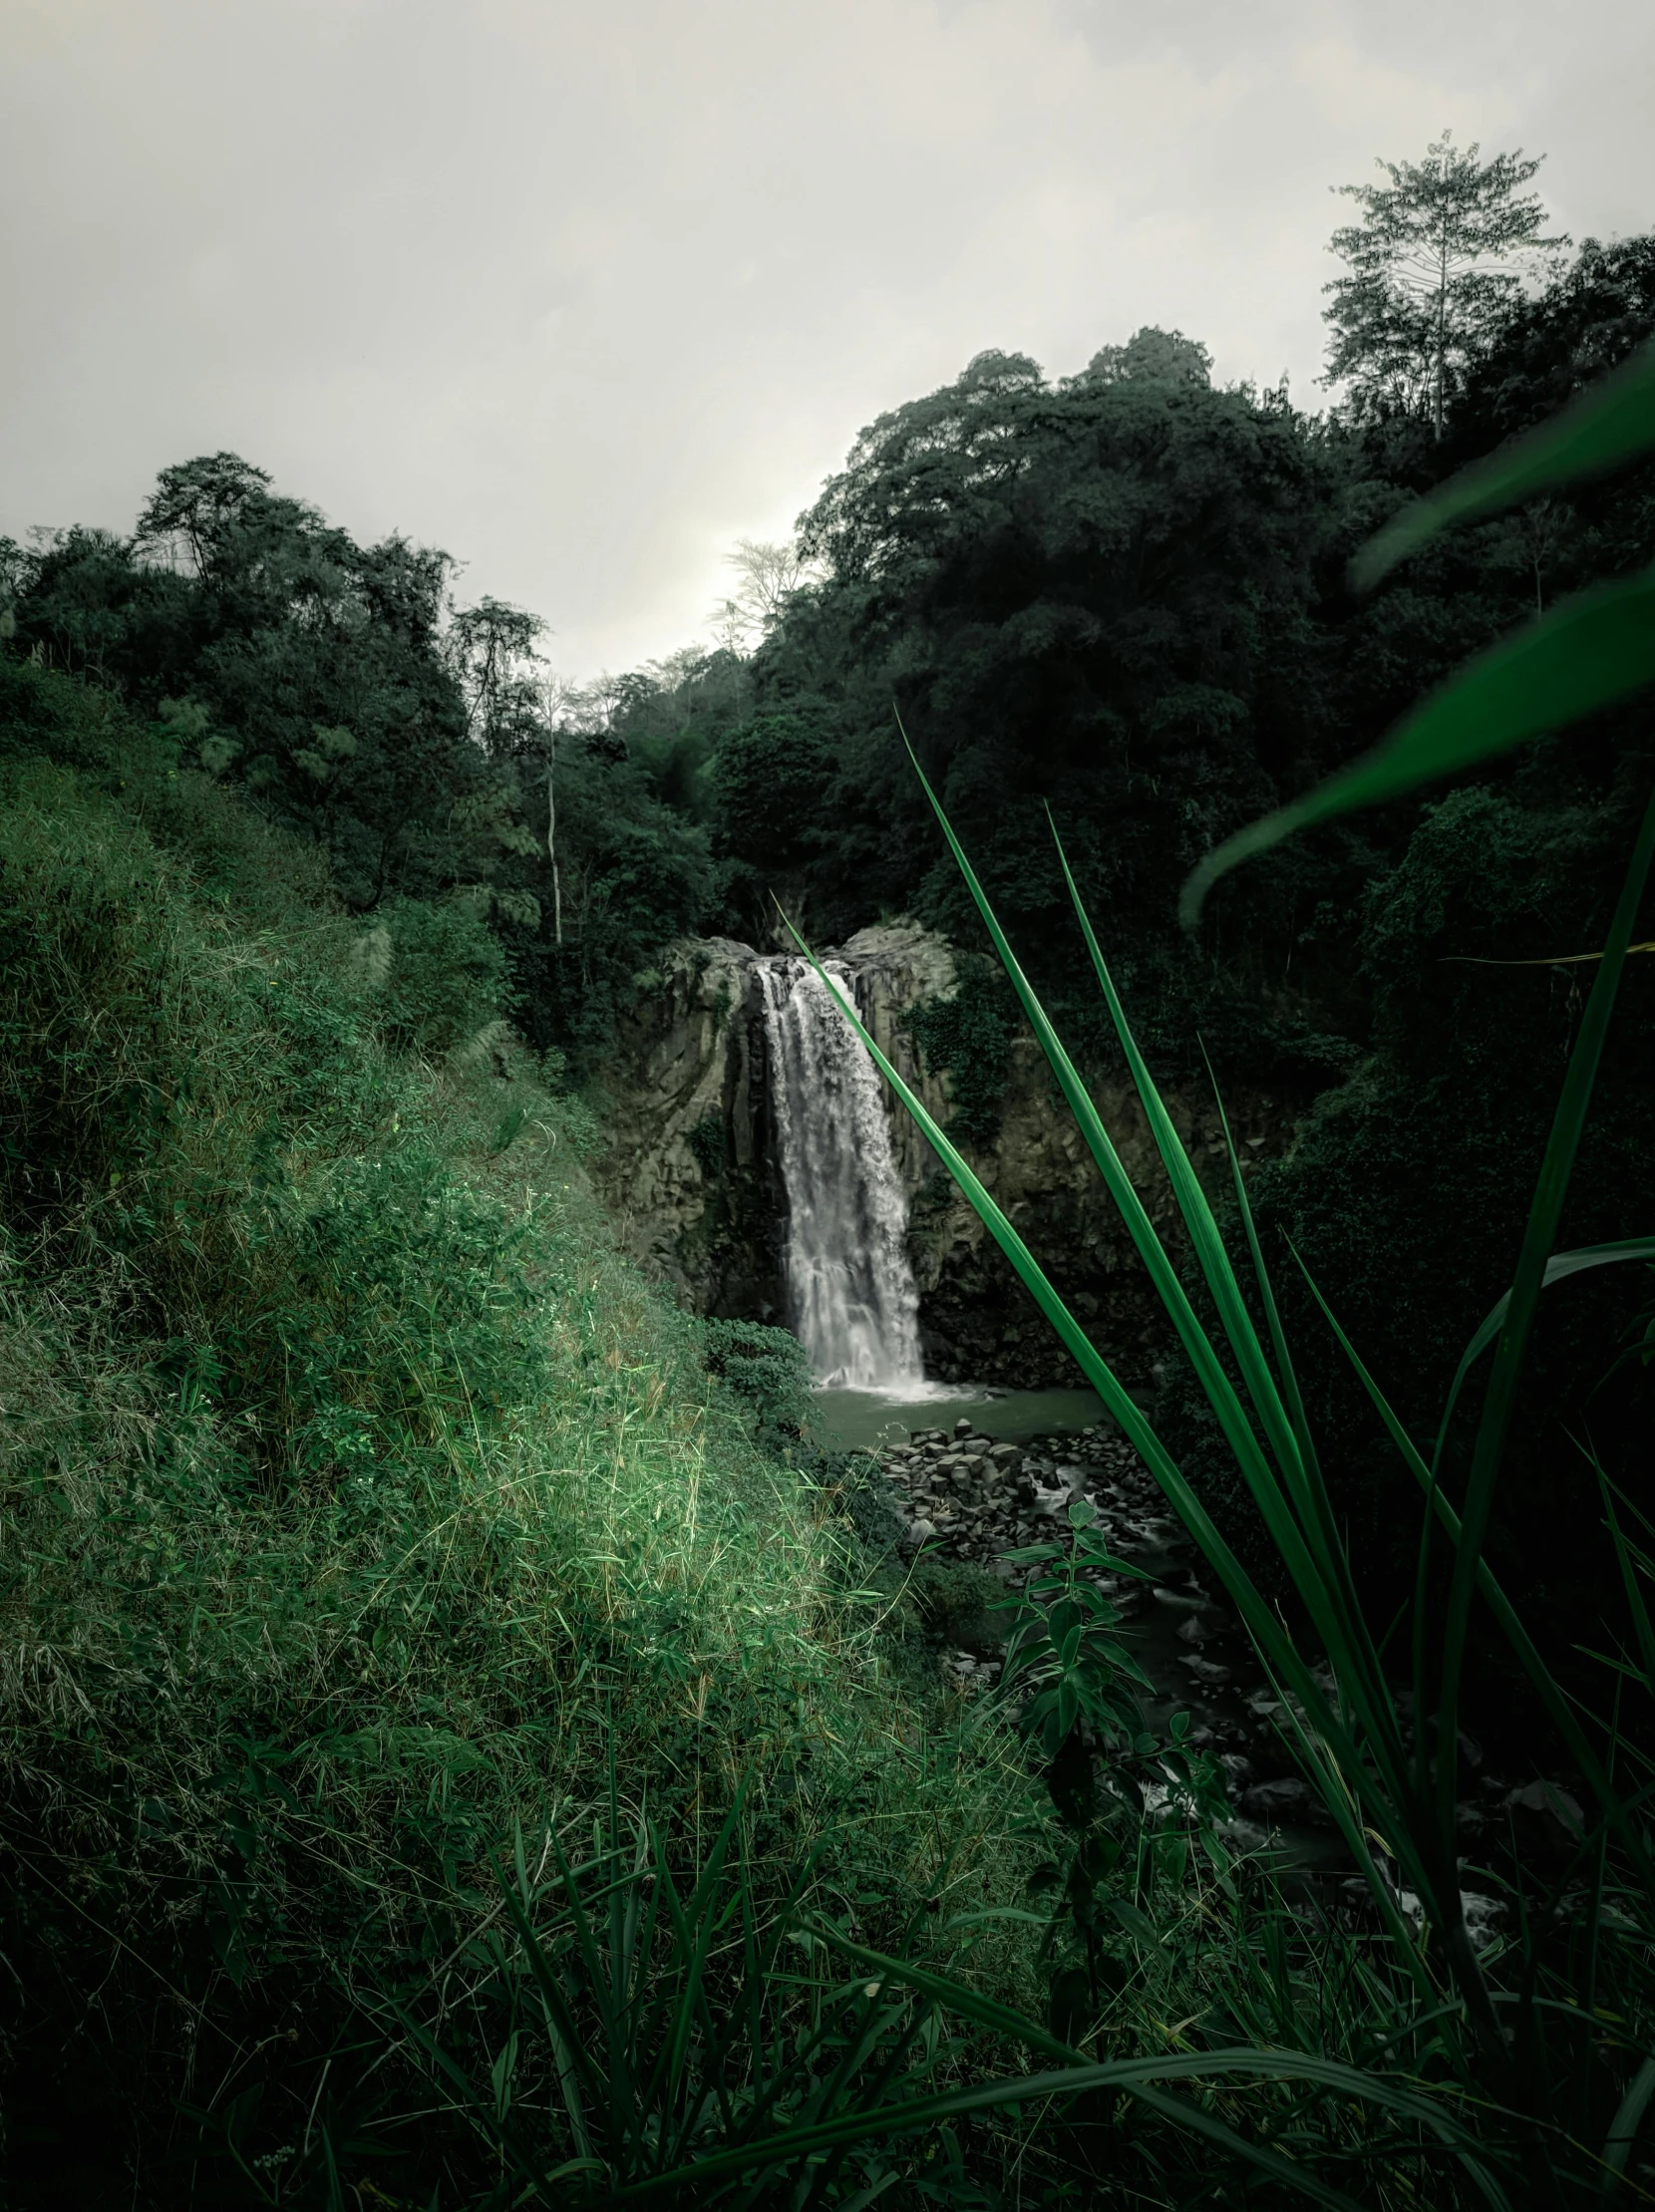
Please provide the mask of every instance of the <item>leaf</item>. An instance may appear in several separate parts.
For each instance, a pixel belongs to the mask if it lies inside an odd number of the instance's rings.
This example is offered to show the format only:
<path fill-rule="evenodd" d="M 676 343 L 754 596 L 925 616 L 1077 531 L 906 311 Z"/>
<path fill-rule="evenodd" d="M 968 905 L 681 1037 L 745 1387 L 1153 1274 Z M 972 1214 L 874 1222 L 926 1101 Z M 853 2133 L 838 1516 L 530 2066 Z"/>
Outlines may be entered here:
<path fill-rule="evenodd" d="M 1158 1949 L 1160 1940 L 1155 1925 L 1136 1902 L 1123 1896 L 1113 1896 L 1108 1901 L 1110 1911 L 1124 1930 L 1146 1945 Z"/>
<path fill-rule="evenodd" d="M 1527 1339 L 1535 1315 L 1607 1032 L 1625 956 L 1655 855 L 1655 792 L 1650 794 L 1582 1021 L 1570 1057 L 1529 1213 L 1505 1312 L 1502 1318 L 1464 1500 L 1443 1631 L 1438 1715 L 1442 1740 L 1453 1742 L 1462 1666 L 1481 1554 L 1487 1534 L 1505 1434 L 1516 1400 Z M 1452 1760 L 1443 1760 L 1439 1779 L 1445 1832 L 1452 1832 L 1454 1776 Z"/>
<path fill-rule="evenodd" d="M 1603 2190 L 1605 2196 L 1610 2194 L 1624 2175 L 1630 2151 L 1645 2110 L 1655 2089 L 1655 2059 L 1646 2057 L 1633 2078 L 1618 2108 L 1606 2137 L 1603 2158 L 1607 2170 Z"/>
<path fill-rule="evenodd" d="M 1180 894 L 1179 917 L 1184 929 L 1193 931 L 1210 888 L 1233 867 L 1301 829 L 1361 806 L 1389 801 L 1588 714 L 1655 680 L 1655 568 L 1575 596 L 1467 665 L 1374 750 L 1300 798 L 1226 838 L 1191 871 Z"/>
<path fill-rule="evenodd" d="M 1543 1289 L 1576 1273 L 1605 1265 L 1643 1258 L 1655 1258 L 1655 1237 L 1647 1236 L 1554 1253 L 1545 1264 L 1541 1285 Z M 1492 1308 L 1472 1339 L 1460 1363 L 1442 1416 L 1434 1461 L 1440 1459 L 1443 1443 L 1459 1395 L 1472 1366 L 1501 1329 L 1511 1297 L 1508 1291 Z"/>
<path fill-rule="evenodd" d="M 1655 346 L 1650 346 L 1577 398 L 1554 419 L 1482 462 L 1459 473 L 1436 492 L 1411 504 L 1357 554 L 1349 566 L 1352 589 L 1365 592 L 1420 545 L 1446 527 L 1569 482 L 1599 474 L 1655 447 Z"/>

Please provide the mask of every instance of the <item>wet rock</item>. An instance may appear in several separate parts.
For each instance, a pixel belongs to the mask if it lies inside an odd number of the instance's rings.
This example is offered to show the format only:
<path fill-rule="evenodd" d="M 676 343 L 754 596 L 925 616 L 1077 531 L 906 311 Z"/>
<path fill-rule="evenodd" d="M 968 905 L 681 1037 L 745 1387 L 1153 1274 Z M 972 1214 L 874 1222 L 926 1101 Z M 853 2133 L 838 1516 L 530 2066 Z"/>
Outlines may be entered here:
<path fill-rule="evenodd" d="M 1256 1851 L 1265 1847 L 1269 1840 L 1266 1830 L 1255 1822 L 1244 1818 L 1237 1818 L 1217 1824 L 1216 1833 L 1232 1850 L 1242 1853 Z"/>
<path fill-rule="evenodd" d="M 1518 1830 L 1536 1838 L 1540 1836 L 1553 1848 L 1561 1848 L 1577 1841 L 1583 1831 L 1584 1816 L 1578 1800 L 1559 1784 L 1543 1779 L 1508 1790 L 1501 1807 L 1518 1825 Z"/>
<path fill-rule="evenodd" d="M 1507 1909 L 1504 1901 L 1483 1893 L 1462 1891 L 1459 1900 L 1473 1947 L 1480 1951 L 1495 1940 Z"/>
<path fill-rule="evenodd" d="M 1254 1783 L 1243 1792 L 1240 1801 L 1243 1810 L 1253 1818 L 1266 1820 L 1303 1819 L 1311 1810 L 1312 1794 L 1307 1783 L 1295 1776 Z"/>

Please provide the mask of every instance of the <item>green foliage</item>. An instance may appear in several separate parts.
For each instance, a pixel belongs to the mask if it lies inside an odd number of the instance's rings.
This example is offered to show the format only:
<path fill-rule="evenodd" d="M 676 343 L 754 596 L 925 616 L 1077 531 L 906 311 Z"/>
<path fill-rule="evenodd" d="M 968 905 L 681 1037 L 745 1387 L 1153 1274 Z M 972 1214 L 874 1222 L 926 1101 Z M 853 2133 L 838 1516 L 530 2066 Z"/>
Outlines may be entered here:
<path fill-rule="evenodd" d="M 797 867 L 814 849 L 832 771 L 832 756 L 820 730 L 797 712 L 764 715 L 722 735 L 709 770 L 720 849 L 748 865 L 784 873 Z"/>
<path fill-rule="evenodd" d="M 709 1369 L 724 1381 L 753 1414 L 763 1446 L 781 1454 L 798 1454 L 811 1412 L 811 1369 L 804 1347 L 790 1331 L 751 1321 L 713 1319 L 704 1324 Z"/>
<path fill-rule="evenodd" d="M 1004 1641 L 1004 1625 L 995 1619 L 995 1610 L 1004 1595 L 1002 1584 L 980 1567 L 934 1555 L 926 1551 L 915 1560 L 908 1576 L 907 1590 L 924 1634 L 936 1644 L 963 1649 L 985 1656 L 999 1651 Z"/>
<path fill-rule="evenodd" d="M 728 1134 L 725 1116 L 716 1110 L 709 1110 L 685 1132 L 685 1140 L 705 1179 L 710 1182 L 716 1180 L 725 1170 L 728 1141 Z"/>
<path fill-rule="evenodd" d="M 1131 1685 L 1151 1686 L 1120 1637 L 1121 1611 L 1097 1586 L 1100 1575 L 1147 1579 L 1143 1571 L 1113 1558 L 1092 1532 L 1098 1509 L 1084 1498 L 1069 1507 L 1070 1532 L 1066 1540 L 1026 1548 L 1012 1557 L 1032 1570 L 1017 1606 L 1005 1657 L 1005 1687 L 1023 1689 L 1022 1728 L 1040 1738 L 1049 1760 L 1054 1761 L 1082 1723 L 1090 1739 L 1109 1749 L 1143 1747 L 1144 1723 Z"/>
<path fill-rule="evenodd" d="M 274 493 L 266 474 L 223 452 L 165 470 L 131 539 L 71 529 L 36 551 L 4 553 L 15 646 L 53 669 L 93 678 L 140 720 L 151 716 L 179 767 L 204 773 L 254 800 L 264 814 L 321 846 L 346 903 L 380 921 L 452 895 L 471 901 L 508 948 L 517 1016 L 539 1050 L 562 1050 L 582 1079 L 612 1044 L 633 974 L 649 966 L 668 937 L 711 920 L 719 892 L 707 831 L 662 796 L 650 765 L 629 763 L 625 739 L 602 723 L 565 726 L 536 653 L 539 619 L 493 598 L 456 608 L 449 555 L 395 538 L 364 548 L 305 503 Z M 404 1011 L 401 1035 L 422 1035 L 430 1017 L 447 1036 L 453 1019 L 423 1005 Z M 107 760 L 89 726 L 78 760 Z M 11 701 L 5 719 L 15 729 L 25 707 Z M 38 686 L 29 713 L 46 711 Z"/>
<path fill-rule="evenodd" d="M 0 1832 L 7 1896 L 0 1935 L 25 2028 L 3 2051 L 8 2104 L 60 2133 L 89 2108 L 174 2202 L 200 2150 L 235 2151 L 274 2202 L 327 2167 L 363 2172 L 386 2093 L 416 2097 L 406 2054 L 381 2054 L 362 2088 L 362 2007 L 426 1988 L 434 1965 L 491 1925 L 490 1857 L 524 1833 L 566 1832 L 605 1796 L 608 1764 L 674 1833 L 724 1815 L 740 1779 L 756 1864 L 857 1863 L 901 1898 L 911 1853 L 886 1849 L 892 1807 L 931 1804 L 943 1839 L 978 1783 L 911 1764 L 846 1525 L 818 1488 L 755 1448 L 739 1397 L 706 1374 L 707 1338 L 616 1258 L 576 1164 L 589 1130 L 497 1023 L 501 966 L 486 930 L 460 907 L 398 904 L 366 927 L 331 897 L 314 847 L 273 829 L 201 772 L 173 770 L 115 709 L 74 702 L 61 674 L 21 671 L 0 803 Z M 423 2199 L 467 2169 L 468 2130 L 461 2120 L 408 2151 Z M 106 726 L 128 777 L 16 757 L 65 733 L 72 748 Z M 789 1337 L 758 1347 L 763 1415 L 785 1420 Z M 182 2094 L 210 2109 L 197 2128 L 177 2121 Z"/>
<path fill-rule="evenodd" d="M 1077 918 L 1191 1247 L 1190 1282 L 1179 1278 L 1091 1099 L 1025 974 L 939 800 L 920 778 L 954 857 L 1161 1302 L 1303 1617 L 1303 1639 L 1270 1604 L 1152 1421 L 1122 1387 L 1000 1207 L 839 999 L 885 1074 L 1163 1489 L 1242 1617 L 1284 1701 L 1284 1730 L 1367 1885 L 1385 1934 L 1386 2005 L 1410 2023 L 1384 2037 L 1389 2052 L 1430 2033 L 1431 2066 L 1450 2087 L 1474 2092 L 1490 2116 L 1488 2149 L 1525 2202 L 1586 2202 L 1598 2194 L 1598 2160 L 1580 2149 L 1600 2140 L 1618 2172 L 1648 2093 L 1635 2036 L 1608 2080 L 1594 2077 L 1577 2035 L 1552 2017 L 1554 1986 L 1577 2018 L 1599 2001 L 1605 1977 L 1634 2012 L 1649 2002 L 1637 1961 L 1655 1906 L 1655 1869 L 1643 1790 L 1622 1779 L 1621 1687 L 1607 1723 L 1565 1694 L 1484 1555 L 1542 1291 L 1589 1263 L 1646 1256 L 1650 1236 L 1622 1238 L 1615 1254 L 1553 1251 L 1618 987 L 1655 854 L 1655 792 L 1641 806 L 1633 849 L 1562 1079 L 1510 1286 L 1467 1350 L 1453 1389 L 1491 1342 L 1490 1376 L 1458 1508 L 1442 1478 L 1452 1399 L 1429 1463 L 1314 1284 L 1312 1290 L 1402 1462 L 1426 1494 L 1411 1626 L 1411 1688 L 1406 1706 L 1356 1585 L 1349 1534 L 1331 1498 L 1234 1144 L 1229 1145 L 1235 1208 L 1252 1276 L 1248 1299 L 1205 1193 L 1150 1075 L 1067 863 Z M 1459 1729 L 1475 1598 L 1489 1606 L 1542 1714 L 1596 1800 L 1593 1830 L 1571 1814 L 1570 1831 L 1595 1874 L 1567 1907 L 1591 1948 L 1548 1956 L 1546 1923 L 1525 1923 L 1515 1978 L 1476 1955 L 1459 1881 Z M 1033 1706 L 1054 1752 L 1079 1743 L 1076 1725 L 1090 1696 L 1105 1727 L 1120 1731 L 1119 1658 L 1107 1600 L 1093 1592 L 1082 1607 L 1068 1588 L 1027 1623 L 1042 1695 Z M 1648 1569 L 1607 1508 L 1642 1669 L 1617 1664 L 1617 1676 L 1655 1697 L 1655 1652 L 1641 1578 Z M 1069 1885 L 1079 1929 L 1092 1928 L 1097 1881 L 1114 1861 L 1090 1849 L 1091 1765 L 1076 1755 L 1070 1824 L 1084 1827 Z M 1453 747 L 1455 707 L 1476 718 L 1477 670 L 1442 701 L 1444 744 Z M 1432 1607 L 1431 1544 L 1447 1537 L 1447 1605 Z M 1620 1904 L 1611 1932 L 1598 1917 L 1612 1851 Z M 1418 1937 L 1399 1908 L 1396 1878 L 1406 1881 L 1422 1923 Z M 1190 1302 L 1198 1271 L 1212 1319 Z M 1554 2137 L 1551 2120 L 1567 2101 L 1567 2135 Z"/>
<path fill-rule="evenodd" d="M 389 941 L 385 981 L 380 985 L 377 1010 L 391 1044 L 440 1056 L 501 1027 L 513 1000 L 507 984 L 507 957 L 496 935 L 465 904 L 453 901 L 439 904 L 404 899 L 388 903 L 377 920 Z M 370 977 L 376 961 L 372 932 L 365 938 L 362 971 Z"/>
<path fill-rule="evenodd" d="M 905 780 L 892 701 L 960 822 L 981 848 L 986 876 L 1007 911 L 1043 929 L 1062 911 L 1041 809 L 1059 790 L 1080 801 L 1084 869 L 1111 911 L 1151 925 L 1183 853 L 1191 862 L 1218 824 L 1240 815 L 1308 743 L 1320 688 L 1310 625 L 1319 541 L 1337 472 L 1280 395 L 1211 390 L 1194 346 L 1160 332 L 1144 334 L 1055 386 L 1026 358 L 985 353 L 952 384 L 872 424 L 802 524 L 802 544 L 826 566 L 826 580 L 797 596 L 755 661 L 760 700 L 786 711 L 795 698 L 830 700 L 837 767 L 820 857 L 806 868 L 812 912 L 838 935 L 881 906 L 962 928 L 957 889 L 934 862 Z"/>
<path fill-rule="evenodd" d="M 1000 1102 L 1004 1089 L 1015 1018 L 1007 993 L 987 977 L 967 976 L 950 998 L 931 998 L 916 1005 L 905 1017 L 905 1025 L 918 1044 L 929 1073 L 948 1072 L 952 1126 L 965 1141 L 980 1145 L 992 1144 L 998 1130 Z"/>
<path fill-rule="evenodd" d="M 1525 802 L 1524 791 L 1460 790 L 1428 812 L 1401 865 L 1374 889 L 1364 921 L 1364 963 L 1373 994 L 1376 1052 L 1356 1081 L 1324 1098 L 1302 1123 L 1289 1157 L 1258 1171 L 1250 1193 L 1266 1249 L 1296 1248 L 1412 1429 L 1430 1432 L 1465 1340 L 1465 1316 L 1487 1309 L 1507 1281 L 1517 1233 L 1510 1192 L 1515 1175 L 1534 1171 L 1543 1151 L 1557 1078 L 1580 1020 L 1582 971 L 1546 967 L 1547 956 L 1585 947 L 1602 927 L 1603 881 L 1635 831 L 1623 808 L 1563 807 Z M 1621 1329 L 1630 1286 L 1608 1277 L 1558 1296 L 1527 1364 L 1524 1431 L 1512 1441 L 1510 1513 L 1494 1543 L 1503 1572 L 1539 1574 L 1561 1617 L 1591 1602 L 1596 1524 L 1589 1472 L 1568 1439 L 1589 1401 L 1593 1433 L 1606 1451 L 1639 1432 L 1648 1408 L 1630 1373 L 1603 1394 L 1604 1348 Z M 1652 1086 L 1650 963 L 1631 961 L 1622 985 L 1624 1013 L 1605 1058 L 1571 1186 L 1568 1241 L 1576 1244 L 1627 1233 L 1655 1215 L 1646 1108 Z M 1303 1387 L 1331 1448 L 1329 1472 L 1375 1576 L 1401 1592 L 1413 1575 L 1414 1538 L 1395 1467 L 1374 1435 L 1364 1403 L 1303 1286 L 1287 1280 L 1281 1296 L 1296 1325 Z M 1398 1280 L 1431 1286 L 1431 1296 L 1397 1300 Z"/>
<path fill-rule="evenodd" d="M 796 1925 L 814 1884 L 808 1860 L 781 1883 L 755 1865 L 738 1815 L 728 1816 L 701 1863 L 678 1867 L 659 1833 L 641 1820 L 617 1833 L 612 1807 L 581 1864 L 572 1867 L 552 1835 L 532 1876 L 520 1845 L 512 1874 L 499 1876 L 506 1938 L 471 1944 L 458 1957 L 465 1997 L 430 1993 L 423 2008 L 433 2025 L 402 2007 L 386 2021 L 426 2054 L 437 2098 L 475 2129 L 519 2190 L 569 2205 L 648 2201 L 749 2207 L 805 2190 L 821 2206 L 852 2206 L 900 2181 L 911 2161 L 892 2139 L 916 2128 L 907 2110 L 960 2072 L 970 2045 L 932 1999 L 832 1974 L 828 1946 Z M 928 2176 L 923 2201 L 961 2207 L 980 2203 L 956 2150 Z M 759 1920 L 753 1901 L 774 1886 L 782 1908 Z"/>
<path fill-rule="evenodd" d="M 1389 754 L 1360 827 L 1315 796 L 1429 686 L 1534 613 L 1571 712 L 1583 590 L 1635 652 L 1653 516 L 1637 374 L 1475 481 L 1405 504 L 1620 364 L 1655 328 L 1649 240 L 1620 241 L 1475 321 L 1432 429 L 1386 412 L 1316 424 L 1273 393 L 1217 389 L 1194 341 L 1147 329 L 1062 383 L 1002 354 L 874 424 L 803 525 L 814 567 L 755 567 L 757 652 L 692 653 L 573 695 L 546 686 L 536 618 L 493 600 L 455 610 L 447 556 L 397 540 L 364 548 L 230 454 L 166 470 L 132 539 L 84 529 L 0 553 L 0 1945 L 20 1999 L 7 2103 L 67 2139 L 100 2109 L 134 2116 L 103 2195 L 132 2202 L 129 2139 L 159 2200 L 499 2202 L 551 2162 L 583 2158 L 541 2193 L 653 2178 L 668 2195 L 782 2188 L 823 2202 L 1145 2201 L 1588 2202 L 1629 2165 L 1649 2088 L 1644 1735 L 1601 1730 L 1589 1658 L 1546 1669 L 1506 1589 L 1563 1609 L 1572 1641 L 1601 1598 L 1606 1518 L 1628 1622 L 1616 1650 L 1627 1702 L 1650 1690 L 1646 1527 L 1561 1429 L 1583 1407 L 1604 1465 L 1647 1431 L 1647 1285 L 1552 1245 L 1566 1178 L 1569 1238 L 1619 1241 L 1649 1184 L 1647 961 L 1627 964 L 1625 1021 L 1604 1043 L 1598 952 L 1649 775 L 1626 708 L 1494 767 L 1533 697 L 1532 662 L 1492 661 L 1518 711 L 1479 737 L 1489 785 L 1424 811 Z M 1072 893 L 1118 954 L 1076 1043 L 1132 1068 L 1181 1208 L 1189 1253 L 1169 1257 L 1050 1031 L 1048 1049 L 1182 1340 L 1207 1429 L 1187 1454 L 1123 1392 L 1110 1401 L 1196 1530 L 1285 1689 L 1281 1715 L 1370 1888 L 1380 1936 L 1311 1923 L 1222 1842 L 1188 1745 L 1133 1736 L 1108 1598 L 1067 1551 L 1027 1595 L 1006 1698 L 944 1729 L 893 1633 L 994 1649 L 991 1577 L 896 1556 L 897 1525 L 872 1462 L 810 1444 L 808 1377 L 791 1336 L 677 1314 L 616 1259 L 580 1185 L 590 1120 L 536 1071 L 598 1067 L 672 934 L 770 922 L 761 897 L 785 872 L 830 935 L 901 909 L 961 931 L 1013 919 L 1061 995 Z M 1511 1950 L 1470 1954 L 1449 1770 L 1391 1691 L 1411 1659 L 1452 1726 L 1476 1590 L 1595 1806 L 1555 1891 L 1524 1872 Z M 1364 1062 L 1232 1201 L 1255 1268 L 1239 1280 L 1144 1062 L 1191 1063 L 1197 1030 L 1217 1064 L 1314 1088 Z M 956 1133 L 988 1132 L 1010 1004 L 979 978 L 915 1029 L 955 1078 Z M 1176 883 L 1208 843 L 1303 792 L 1328 821 L 1223 884 L 1196 955 L 1171 930 Z M 894 700 L 981 864 L 976 882 L 942 864 L 890 711 Z M 1354 608 L 1341 590 L 1348 555 L 1401 507 L 1412 565 Z M 1441 1643 L 1378 1651 L 1375 1562 Z M 1435 1468 L 1421 1453 L 1459 1355 L 1495 1414 L 1477 1424 L 1469 1388 Z M 1412 1593 L 1402 1492 L 1432 1488 L 1439 1535 Z M 994 1229 L 1084 1365 L 1087 1339 L 1003 1219 Z M 1464 694 L 1404 735 L 1441 769 Z M 1267 1276 L 1286 1229 L 1316 1280 Z M 1524 1234 L 1516 1191 L 1544 1156 L 1544 1197 Z"/>

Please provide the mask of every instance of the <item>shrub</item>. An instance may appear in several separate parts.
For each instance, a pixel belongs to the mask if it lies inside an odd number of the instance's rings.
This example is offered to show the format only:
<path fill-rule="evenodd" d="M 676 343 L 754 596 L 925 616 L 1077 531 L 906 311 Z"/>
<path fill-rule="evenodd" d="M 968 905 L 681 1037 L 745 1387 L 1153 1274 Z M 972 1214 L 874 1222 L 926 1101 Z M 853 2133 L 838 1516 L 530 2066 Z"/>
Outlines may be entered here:
<path fill-rule="evenodd" d="M 381 1004 L 386 1037 L 393 1046 L 436 1057 L 454 1050 L 505 1016 L 511 1005 L 505 953 L 498 939 L 472 907 L 458 900 L 432 904 L 410 899 L 396 899 L 377 917 L 390 938 L 390 959 Z"/>

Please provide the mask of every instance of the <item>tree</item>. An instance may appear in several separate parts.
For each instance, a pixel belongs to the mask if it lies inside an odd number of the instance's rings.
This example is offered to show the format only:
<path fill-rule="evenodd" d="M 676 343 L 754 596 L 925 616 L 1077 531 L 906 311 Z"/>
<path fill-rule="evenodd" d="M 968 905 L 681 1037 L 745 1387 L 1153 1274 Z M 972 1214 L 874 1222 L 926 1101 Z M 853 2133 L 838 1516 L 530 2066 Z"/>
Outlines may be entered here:
<path fill-rule="evenodd" d="M 1043 807 L 1059 806 L 1094 913 L 1139 929 L 1167 911 L 1183 855 L 1319 743 L 1317 649 L 1309 628 L 1333 460 L 1279 395 L 1211 388 L 1203 348 L 1174 332 L 1144 330 L 1056 386 L 1024 355 L 983 353 L 952 384 L 889 413 L 868 428 L 801 525 L 800 544 L 827 580 L 797 598 L 754 660 L 758 725 L 777 715 L 804 715 L 836 755 L 821 808 L 789 824 L 821 926 L 848 930 L 882 907 L 969 928 L 952 876 L 935 876 L 935 827 L 914 785 L 892 707 L 945 799 L 991 894 L 1032 939 L 1062 929 L 1068 904 Z"/>
<path fill-rule="evenodd" d="M 1207 347 L 1177 331 L 1167 332 L 1156 326 L 1144 326 L 1124 345 L 1105 346 L 1094 356 L 1080 381 L 1107 384 L 1135 380 L 1208 387 L 1212 358 Z"/>
<path fill-rule="evenodd" d="M 1337 230 L 1329 243 L 1351 272 L 1324 287 L 1332 301 L 1323 314 L 1333 331 L 1324 381 L 1351 380 L 1357 412 L 1430 412 L 1435 439 L 1442 440 L 1451 381 L 1458 387 L 1486 335 L 1521 293 L 1521 277 L 1510 264 L 1530 268 L 1569 240 L 1540 235 L 1546 215 L 1538 194 L 1521 192 L 1544 158 L 1504 153 L 1484 163 L 1476 143 L 1462 153 L 1446 131 L 1420 162 L 1379 162 L 1390 182 L 1337 188 L 1359 205 L 1362 220 Z"/>
<path fill-rule="evenodd" d="M 517 752 L 525 736 L 536 731 L 541 717 L 537 641 L 547 627 L 541 618 L 486 594 L 476 607 L 454 611 L 447 638 L 448 658 L 465 701 L 469 735 L 495 758 Z"/>
<path fill-rule="evenodd" d="M 739 576 L 735 592 L 718 603 L 710 620 L 717 642 L 725 650 L 738 653 L 769 634 L 780 620 L 792 595 L 816 579 L 816 571 L 797 547 L 743 538 L 727 559 Z"/>
<path fill-rule="evenodd" d="M 241 527 L 269 501 L 270 474 L 242 461 L 236 454 L 222 451 L 162 470 L 154 492 L 141 513 L 134 540 L 140 551 L 173 557 L 181 547 L 195 575 L 205 577 L 230 534 Z"/>

